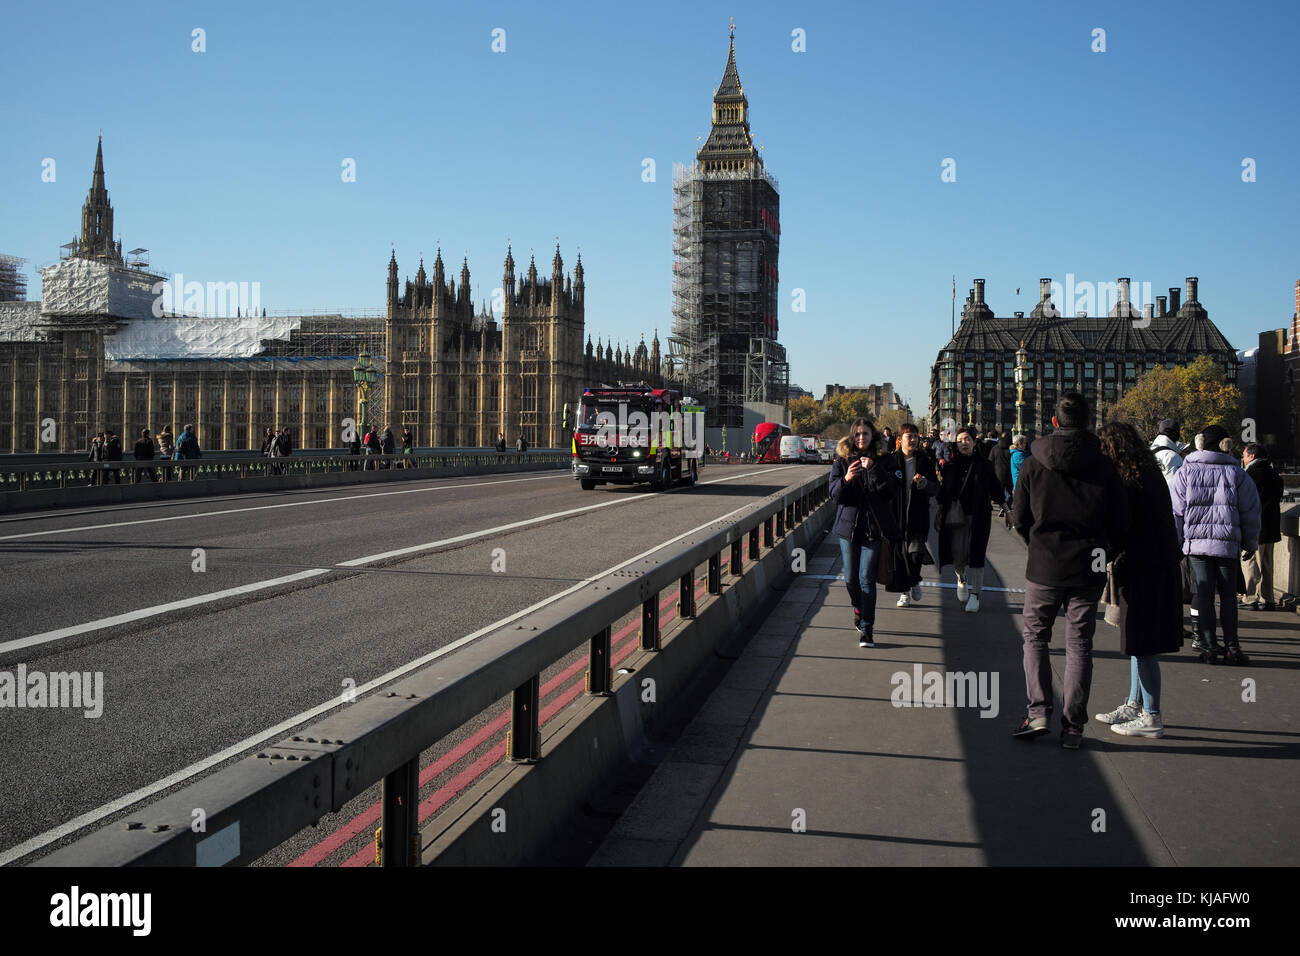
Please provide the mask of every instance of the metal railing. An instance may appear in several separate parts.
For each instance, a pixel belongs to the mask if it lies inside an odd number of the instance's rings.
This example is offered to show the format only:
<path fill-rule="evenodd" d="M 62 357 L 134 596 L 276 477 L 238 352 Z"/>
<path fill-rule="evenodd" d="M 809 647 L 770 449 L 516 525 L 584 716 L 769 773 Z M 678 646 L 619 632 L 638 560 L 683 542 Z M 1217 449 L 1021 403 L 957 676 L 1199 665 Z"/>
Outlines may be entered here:
<path fill-rule="evenodd" d="M 415 451 L 411 454 L 363 455 L 312 452 L 274 458 L 250 454 L 216 456 L 183 460 L 164 459 L 93 462 L 88 461 L 14 464 L 0 464 L 0 492 L 33 491 L 119 484 L 149 483 L 155 481 L 236 479 L 372 471 L 409 468 L 428 469 L 527 462 L 563 464 L 571 461 L 571 453 L 560 450 L 529 451 L 524 453 L 477 449 L 430 449 Z"/>
<path fill-rule="evenodd" d="M 590 583 L 580 591 L 490 634 L 381 692 L 342 706 L 322 721 L 83 838 L 38 861 L 42 866 L 215 865 L 251 863 L 378 783 L 383 783 L 381 863 L 391 866 L 417 865 L 419 755 L 504 698 L 512 699 L 506 761 L 542 761 L 538 702 L 540 674 L 577 648 L 588 646 L 589 697 L 612 693 L 611 634 L 613 623 L 640 609 L 640 647 L 647 652 L 660 650 L 660 591 L 675 586 L 679 589 L 679 616 L 685 621 L 697 617 L 695 582 L 700 565 L 707 566 L 707 594 L 716 598 L 723 591 L 722 553 L 729 553 L 728 578 L 734 578 L 829 500 L 828 475 L 823 472 L 694 538 L 666 547 L 638 564 Z M 192 810 L 204 808 L 206 832 L 192 831 Z M 748 537 L 748 563 L 743 552 Z"/>

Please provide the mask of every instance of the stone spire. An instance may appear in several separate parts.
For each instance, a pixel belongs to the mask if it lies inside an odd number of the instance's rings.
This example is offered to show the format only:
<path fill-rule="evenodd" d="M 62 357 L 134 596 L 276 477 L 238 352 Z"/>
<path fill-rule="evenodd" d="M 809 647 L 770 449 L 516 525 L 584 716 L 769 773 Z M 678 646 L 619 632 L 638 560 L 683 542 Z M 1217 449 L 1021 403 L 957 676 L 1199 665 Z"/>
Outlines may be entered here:
<path fill-rule="evenodd" d="M 81 256 L 100 259 L 119 265 L 123 264 L 120 242 L 113 242 L 113 212 L 106 187 L 103 160 L 101 135 L 98 142 L 91 186 L 82 210 L 82 222 L 80 238 L 74 242 L 74 252 Z"/>
<path fill-rule="evenodd" d="M 707 171 L 726 171 L 743 172 L 762 168 L 762 160 L 753 143 L 748 118 L 748 103 L 739 77 L 735 59 L 733 22 L 728 57 L 722 80 L 714 95 L 711 130 L 707 140 L 697 154 L 697 159 Z"/>

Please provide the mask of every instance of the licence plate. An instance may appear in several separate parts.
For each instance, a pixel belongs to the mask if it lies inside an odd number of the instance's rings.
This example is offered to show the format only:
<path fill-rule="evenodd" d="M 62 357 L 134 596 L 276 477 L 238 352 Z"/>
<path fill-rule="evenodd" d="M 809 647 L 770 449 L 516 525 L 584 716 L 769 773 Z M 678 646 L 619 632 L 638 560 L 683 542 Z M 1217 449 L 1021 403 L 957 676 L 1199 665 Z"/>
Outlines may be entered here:
<path fill-rule="evenodd" d="M 605 472 L 622 472 L 623 468 L 620 466 L 604 466 L 602 470 Z"/>

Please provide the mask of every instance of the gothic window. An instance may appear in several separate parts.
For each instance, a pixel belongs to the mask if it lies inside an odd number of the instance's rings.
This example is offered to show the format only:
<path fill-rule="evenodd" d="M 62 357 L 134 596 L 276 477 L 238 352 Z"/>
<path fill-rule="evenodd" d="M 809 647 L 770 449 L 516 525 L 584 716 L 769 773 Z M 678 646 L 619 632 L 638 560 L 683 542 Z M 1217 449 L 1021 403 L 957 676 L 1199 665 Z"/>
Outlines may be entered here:
<path fill-rule="evenodd" d="M 197 397 L 197 388 L 193 386 L 187 386 L 185 389 L 185 403 L 184 408 L 188 411 L 192 410 L 196 407 Z"/>
<path fill-rule="evenodd" d="M 418 382 L 414 380 L 407 380 L 405 383 L 405 408 L 408 410 L 415 410 L 418 405 Z"/>
<path fill-rule="evenodd" d="M 275 391 L 273 387 L 264 387 L 262 390 L 262 405 L 263 413 L 269 415 L 273 415 L 275 407 Z"/>
<path fill-rule="evenodd" d="M 292 385 L 289 390 L 289 410 L 292 417 L 297 417 L 301 408 L 302 400 L 302 386 L 298 385 Z"/>
<path fill-rule="evenodd" d="M 215 386 L 210 389 L 209 411 L 220 411 L 222 400 L 222 391 L 219 386 Z"/>
<path fill-rule="evenodd" d="M 530 327 L 526 330 L 525 337 L 525 351 L 535 352 L 539 350 L 539 335 L 538 330 L 534 327 Z"/>
<path fill-rule="evenodd" d="M 241 386 L 236 389 L 235 397 L 236 401 L 236 410 L 240 413 L 246 413 L 248 396 L 246 388 Z M 241 446 L 247 443 L 240 441 Z"/>
<path fill-rule="evenodd" d="M 327 388 L 318 386 L 314 388 L 315 406 L 316 413 L 327 413 Z"/>

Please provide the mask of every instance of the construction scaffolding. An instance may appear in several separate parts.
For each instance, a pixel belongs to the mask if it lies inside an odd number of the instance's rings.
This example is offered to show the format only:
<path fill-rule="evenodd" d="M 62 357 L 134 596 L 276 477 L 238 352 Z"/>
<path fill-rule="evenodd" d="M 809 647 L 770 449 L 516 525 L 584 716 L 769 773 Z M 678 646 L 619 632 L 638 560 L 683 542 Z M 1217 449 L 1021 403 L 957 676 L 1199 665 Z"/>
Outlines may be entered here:
<path fill-rule="evenodd" d="M 22 269 L 23 264 L 29 261 L 24 258 L 0 254 L 0 302 L 25 301 L 27 291 L 27 281 Z"/>
<path fill-rule="evenodd" d="M 673 166 L 673 329 L 668 341 L 671 376 L 682 382 L 685 389 L 707 408 L 715 408 L 719 399 L 719 340 L 717 328 L 705 328 L 701 311 L 704 261 L 703 227 L 704 175 L 698 163 L 688 166 L 678 163 Z"/>

